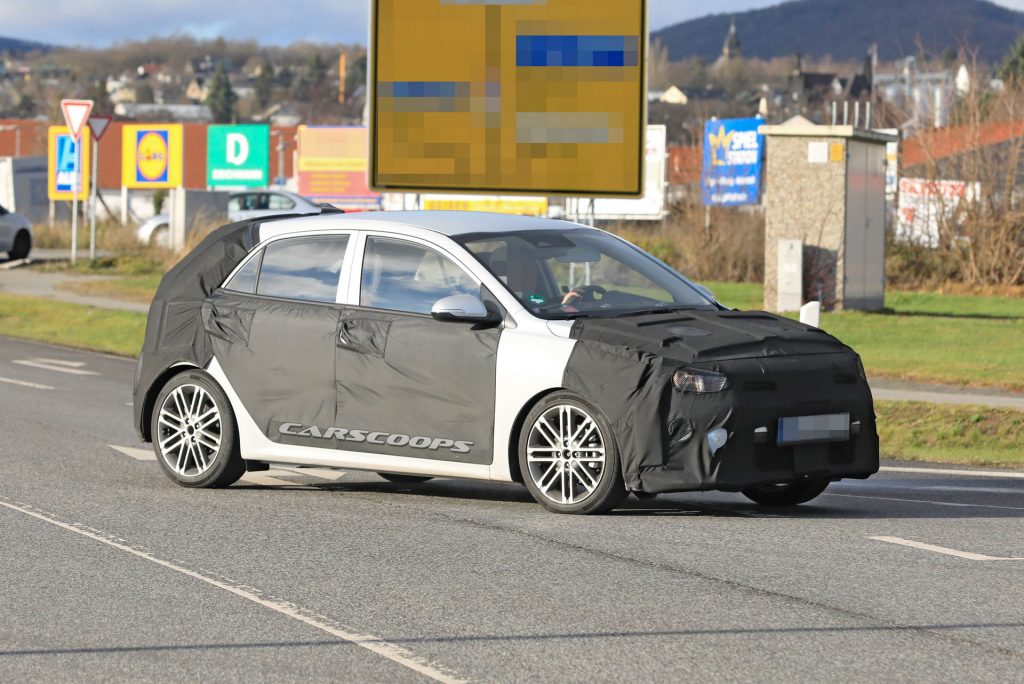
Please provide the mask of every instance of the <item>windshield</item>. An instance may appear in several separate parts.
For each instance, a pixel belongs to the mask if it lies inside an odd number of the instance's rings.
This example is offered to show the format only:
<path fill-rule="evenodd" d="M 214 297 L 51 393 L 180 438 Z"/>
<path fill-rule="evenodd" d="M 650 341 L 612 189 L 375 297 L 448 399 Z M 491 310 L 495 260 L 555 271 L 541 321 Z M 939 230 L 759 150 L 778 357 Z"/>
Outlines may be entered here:
<path fill-rule="evenodd" d="M 717 309 L 715 304 L 672 270 L 644 252 L 608 234 L 595 230 L 572 228 L 565 230 L 547 230 L 463 235 L 456 238 L 534 315 L 547 319 L 566 319 L 590 316 L 610 316 L 647 311 L 676 310 L 686 308 Z"/>

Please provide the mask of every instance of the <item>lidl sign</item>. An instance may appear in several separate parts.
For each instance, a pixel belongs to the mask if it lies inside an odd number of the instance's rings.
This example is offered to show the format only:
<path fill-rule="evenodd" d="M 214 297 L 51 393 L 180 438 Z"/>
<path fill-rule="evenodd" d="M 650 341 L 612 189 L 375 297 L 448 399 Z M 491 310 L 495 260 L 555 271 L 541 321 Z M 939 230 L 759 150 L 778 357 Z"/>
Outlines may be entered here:
<path fill-rule="evenodd" d="M 269 175 L 269 125 L 210 125 L 207 130 L 207 186 L 212 188 L 223 187 L 264 187 L 268 185 Z"/>
<path fill-rule="evenodd" d="M 138 125 L 125 125 L 122 129 L 122 185 L 128 188 L 145 189 L 174 188 L 182 186 L 182 161 L 183 133 L 181 124 L 140 124 Z"/>
<path fill-rule="evenodd" d="M 48 199 L 55 201 L 70 201 L 74 199 L 76 187 L 79 200 L 84 201 L 88 196 L 91 145 L 90 136 L 81 136 L 77 143 L 66 126 L 50 126 L 48 136 Z"/>

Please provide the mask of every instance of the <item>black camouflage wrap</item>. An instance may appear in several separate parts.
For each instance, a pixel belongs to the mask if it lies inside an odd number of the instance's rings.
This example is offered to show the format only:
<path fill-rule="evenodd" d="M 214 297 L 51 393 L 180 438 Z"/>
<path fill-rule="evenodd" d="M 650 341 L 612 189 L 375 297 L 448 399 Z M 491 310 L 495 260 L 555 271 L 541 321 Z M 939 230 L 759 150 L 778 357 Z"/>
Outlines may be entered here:
<path fill-rule="evenodd" d="M 202 322 L 202 304 L 259 241 L 259 225 L 266 219 L 242 221 L 226 225 L 213 231 L 180 261 L 167 272 L 161 281 L 150 307 L 143 347 L 137 361 L 133 395 L 134 425 L 143 441 L 148 441 L 150 428 L 145 419 L 157 392 L 151 392 L 155 381 L 173 365 L 183 363 L 203 367 L 212 359 L 212 350 Z"/>
<path fill-rule="evenodd" d="M 859 357 L 849 348 L 821 330 L 766 312 L 719 311 L 681 312 L 576 320 L 570 336 L 578 340 L 565 371 L 564 386 L 592 400 L 610 418 L 621 456 L 625 483 L 630 490 L 654 493 L 712 489 L 736 491 L 755 485 L 787 481 L 803 476 L 864 478 L 878 471 L 878 441 L 870 389 L 862 376 Z M 782 417 L 848 413 L 861 429 L 849 442 L 788 446 L 776 446 L 777 420 Z M 723 372 L 729 379 L 725 391 L 711 394 L 683 394 L 672 387 L 672 375 L 683 366 Z M 706 440 L 707 431 L 722 427 L 729 432 L 728 443 L 713 456 Z M 757 444 L 753 431 L 758 427 L 768 428 L 768 440 Z M 689 420 L 695 429 L 692 438 L 683 441 Z"/>

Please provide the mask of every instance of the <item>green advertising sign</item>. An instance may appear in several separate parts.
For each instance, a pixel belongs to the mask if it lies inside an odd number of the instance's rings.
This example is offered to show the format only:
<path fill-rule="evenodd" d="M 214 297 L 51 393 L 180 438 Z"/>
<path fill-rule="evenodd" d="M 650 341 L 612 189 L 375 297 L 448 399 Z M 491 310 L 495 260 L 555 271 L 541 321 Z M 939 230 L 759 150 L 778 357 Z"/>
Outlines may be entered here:
<path fill-rule="evenodd" d="M 268 185 L 269 178 L 269 125 L 212 125 L 208 127 L 207 156 L 207 185 L 212 188 L 223 187 L 264 187 Z"/>

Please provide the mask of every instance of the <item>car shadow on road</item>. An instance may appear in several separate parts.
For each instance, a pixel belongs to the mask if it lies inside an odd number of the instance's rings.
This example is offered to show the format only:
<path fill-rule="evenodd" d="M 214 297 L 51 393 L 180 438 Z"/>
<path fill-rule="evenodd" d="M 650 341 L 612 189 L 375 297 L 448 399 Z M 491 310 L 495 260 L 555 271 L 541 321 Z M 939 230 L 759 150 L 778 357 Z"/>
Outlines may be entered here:
<path fill-rule="evenodd" d="M 740 497 L 716 493 L 694 493 L 661 495 L 653 499 L 639 500 L 631 496 L 610 513 L 608 517 L 696 517 L 852 520 L 859 519 L 923 519 L 1024 518 L 1024 507 L 965 503 L 851 494 L 827 491 L 818 500 L 798 506 L 778 507 L 761 506 Z M 440 478 L 417 484 L 393 483 L 375 479 L 351 480 L 326 483 L 300 484 L 290 487 L 239 483 L 232 489 L 283 490 L 343 494 L 375 494 L 426 499 L 451 500 L 536 505 L 525 487 L 519 485 Z M 376 478 L 372 475 L 360 474 L 355 477 Z"/>

